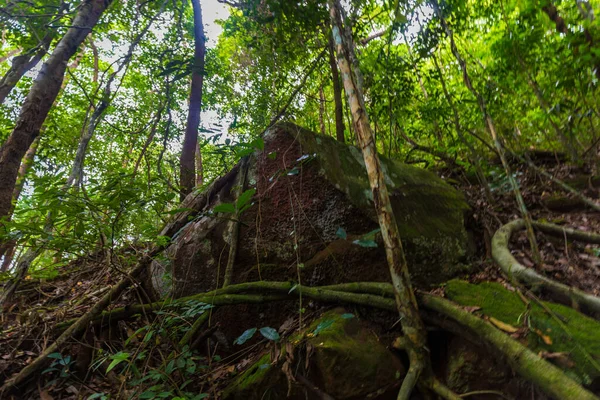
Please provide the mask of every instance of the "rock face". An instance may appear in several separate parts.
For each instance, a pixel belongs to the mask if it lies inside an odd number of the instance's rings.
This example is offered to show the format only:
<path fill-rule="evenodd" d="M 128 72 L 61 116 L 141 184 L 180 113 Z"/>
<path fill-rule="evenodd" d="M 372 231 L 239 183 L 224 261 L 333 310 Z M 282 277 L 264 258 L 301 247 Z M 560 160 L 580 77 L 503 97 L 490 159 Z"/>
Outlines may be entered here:
<path fill-rule="evenodd" d="M 337 309 L 325 313 L 318 318 L 301 333 L 291 338 L 285 343 L 275 359 L 269 354 L 265 354 L 250 366 L 227 387 L 222 394 L 222 399 L 233 400 L 253 400 L 290 398 L 295 399 L 316 398 L 314 392 L 307 390 L 306 381 L 336 399 L 381 399 L 396 398 L 398 388 L 405 373 L 405 368 L 396 356 L 381 343 L 373 332 L 353 315 L 341 309 Z M 292 371 L 304 378 L 304 383 L 294 379 L 289 382 L 284 370 Z"/>
<path fill-rule="evenodd" d="M 251 206 L 238 215 L 240 222 L 239 240 L 234 265 L 233 283 L 257 280 L 292 280 L 311 285 L 358 281 L 389 281 L 389 276 L 383 247 L 379 235 L 363 236 L 378 228 L 371 192 L 360 149 L 340 143 L 331 138 L 310 132 L 287 122 L 273 126 L 264 135 L 264 149 L 249 156 L 246 167 L 239 164 L 201 193 L 191 193 L 182 205 L 183 211 L 166 227 L 163 234 L 177 232 L 163 259 L 152 266 L 154 286 L 164 293 L 171 291 L 177 297 L 220 287 L 228 257 L 231 227 L 235 214 L 213 212 L 214 207 L 223 203 L 233 204 L 241 182 L 244 190 L 255 189 Z M 428 171 L 396 162 L 381 156 L 382 163 L 413 280 L 416 286 L 427 287 L 438 284 L 464 272 L 462 265 L 469 253 L 468 238 L 464 223 L 464 215 L 468 208 L 462 194 Z"/>

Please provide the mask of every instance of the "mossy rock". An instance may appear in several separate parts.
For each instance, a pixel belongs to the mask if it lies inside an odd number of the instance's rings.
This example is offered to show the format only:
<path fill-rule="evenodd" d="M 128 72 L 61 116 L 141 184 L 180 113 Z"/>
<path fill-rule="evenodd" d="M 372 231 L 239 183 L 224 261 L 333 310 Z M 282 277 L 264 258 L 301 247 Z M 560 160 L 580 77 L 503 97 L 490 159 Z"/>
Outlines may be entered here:
<path fill-rule="evenodd" d="M 405 373 L 405 369 L 399 359 L 378 340 L 377 336 L 352 314 L 347 313 L 341 309 L 335 309 L 324 314 L 313 322 L 304 332 L 295 335 L 289 339 L 294 351 L 294 359 L 297 365 L 292 367 L 292 371 L 302 373 L 308 380 L 322 391 L 337 399 L 382 399 L 397 390 Z M 223 392 L 223 399 L 271 399 L 287 397 L 288 382 L 280 367 L 273 362 L 270 354 L 265 354 L 229 385 Z M 304 388 L 295 384 L 291 386 L 291 398 L 305 398 Z M 285 355 L 286 346 L 282 345 L 282 354 Z M 308 361 L 304 360 L 308 353 Z"/>
<path fill-rule="evenodd" d="M 250 400 L 254 399 L 259 400 L 273 400 L 287 398 L 287 389 L 286 378 L 280 368 L 272 363 L 271 354 L 265 354 L 238 377 L 222 392 L 221 398 L 225 400 Z"/>
<path fill-rule="evenodd" d="M 310 325 L 305 332 L 306 343 L 312 347 L 314 352 L 310 360 L 309 378 L 327 393 L 337 399 L 361 399 L 383 395 L 391 388 L 399 385 L 405 373 L 405 369 L 396 356 L 387 349 L 373 332 L 367 328 L 352 314 L 336 309 L 324 314 Z"/>
<path fill-rule="evenodd" d="M 528 307 L 517 293 L 507 289 L 499 283 L 486 282 L 478 284 L 472 284 L 459 280 L 452 280 L 446 284 L 446 294 L 449 299 L 463 306 L 474 306 L 481 307 L 477 312 L 517 328 L 525 327 L 527 331 L 526 341 L 529 348 L 536 352 L 542 352 L 549 355 L 549 360 L 558 364 L 572 377 L 585 385 L 589 385 L 600 378 L 600 371 L 598 367 L 600 360 L 600 322 L 586 316 L 566 306 L 549 302 L 542 302 L 544 307 L 531 300 Z M 544 308 L 549 309 L 555 316 L 550 315 Z"/>
<path fill-rule="evenodd" d="M 431 286 L 445 281 L 467 271 L 463 263 L 470 253 L 469 242 L 464 222 L 465 212 L 470 209 L 462 193 L 445 182 L 432 172 L 399 162 L 379 155 L 394 212 L 410 266 L 413 279 L 421 286 Z M 304 153 L 315 158 L 321 174 L 339 190 L 346 194 L 349 201 L 373 220 L 377 221 L 372 194 L 362 154 L 358 148 L 341 143 L 330 137 L 317 134 L 288 123 L 284 123 L 271 128 L 272 132 L 284 130 L 295 134 L 295 138 L 301 145 Z M 270 131 L 266 131 L 265 141 L 269 140 Z"/>

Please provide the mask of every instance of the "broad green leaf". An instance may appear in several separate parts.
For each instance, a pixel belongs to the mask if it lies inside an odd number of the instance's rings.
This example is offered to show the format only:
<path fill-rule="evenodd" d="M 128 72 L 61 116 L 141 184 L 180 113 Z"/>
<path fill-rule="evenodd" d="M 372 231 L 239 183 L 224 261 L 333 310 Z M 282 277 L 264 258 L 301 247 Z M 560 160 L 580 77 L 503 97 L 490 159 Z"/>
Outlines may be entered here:
<path fill-rule="evenodd" d="M 222 203 L 217 205 L 212 209 L 216 212 L 226 213 L 235 214 L 236 210 L 235 206 L 231 203 Z"/>
<path fill-rule="evenodd" d="M 362 247 L 370 248 L 374 248 L 378 247 L 377 243 L 375 241 L 371 240 L 357 239 L 359 240 L 354 240 L 353 243 L 358 245 Z"/>
<path fill-rule="evenodd" d="M 313 332 L 313 335 L 316 336 L 321 332 L 326 329 L 332 326 L 335 321 L 336 320 L 330 319 L 326 319 L 328 320 L 323 321 L 317 325 L 317 326 Z"/>
<path fill-rule="evenodd" d="M 253 337 L 257 330 L 257 328 L 252 328 L 248 329 L 244 332 L 236 339 L 235 338 L 234 344 L 242 345 Z"/>
<path fill-rule="evenodd" d="M 254 189 L 249 189 L 245 191 L 239 196 L 239 197 L 236 204 L 237 205 L 237 209 L 240 210 L 250 201 L 256 192 L 256 190 Z"/>
<path fill-rule="evenodd" d="M 280 335 L 278 333 L 274 328 L 268 327 L 264 327 L 260 329 L 260 333 L 266 338 L 269 340 L 273 341 L 277 341 L 280 339 Z"/>

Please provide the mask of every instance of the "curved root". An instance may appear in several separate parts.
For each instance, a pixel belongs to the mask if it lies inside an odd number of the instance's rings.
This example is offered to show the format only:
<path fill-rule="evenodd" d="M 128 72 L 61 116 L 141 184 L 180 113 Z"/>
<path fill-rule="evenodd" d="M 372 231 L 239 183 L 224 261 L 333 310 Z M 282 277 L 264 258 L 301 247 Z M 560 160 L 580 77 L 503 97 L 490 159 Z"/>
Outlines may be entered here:
<path fill-rule="evenodd" d="M 512 255 L 508 247 L 509 240 L 513 233 L 525 227 L 525 223 L 521 218 L 502 226 L 494 235 L 492 241 L 492 257 L 501 268 L 505 274 L 519 282 L 528 285 L 542 288 L 554 296 L 560 301 L 569 301 L 581 306 L 586 313 L 593 315 L 600 315 L 600 298 L 594 296 L 572 287 L 555 281 L 539 274 L 535 271 L 520 264 Z M 548 234 L 591 243 L 600 243 L 600 235 L 570 229 L 551 224 L 535 222 L 533 227 Z"/>

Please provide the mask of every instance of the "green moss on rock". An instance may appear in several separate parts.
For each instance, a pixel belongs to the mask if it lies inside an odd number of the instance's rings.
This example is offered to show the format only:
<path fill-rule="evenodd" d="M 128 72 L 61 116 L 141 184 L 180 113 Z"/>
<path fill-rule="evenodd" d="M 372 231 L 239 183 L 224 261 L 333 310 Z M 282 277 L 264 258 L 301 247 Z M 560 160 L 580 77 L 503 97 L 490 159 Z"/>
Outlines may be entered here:
<path fill-rule="evenodd" d="M 349 399 L 380 398 L 388 394 L 389 389 L 398 387 L 405 372 L 403 365 L 378 339 L 376 335 L 363 325 L 354 315 L 346 313 L 341 308 L 326 313 L 312 323 L 306 330 L 293 336 L 289 340 L 294 349 L 294 359 L 298 363 L 291 370 L 302 373 L 310 381 L 322 390 L 337 399 Z M 280 367 L 272 364 L 270 354 L 265 354 L 229 385 L 223 393 L 223 399 L 265 399 L 286 398 L 288 385 L 286 376 L 282 373 Z M 291 398 L 305 398 L 302 388 L 293 384 Z M 282 359 L 285 358 L 286 345 L 282 345 Z M 309 367 L 304 371 L 307 353 Z"/>
<path fill-rule="evenodd" d="M 464 215 L 469 208 L 462 193 L 455 189 L 431 172 L 395 161 L 380 154 L 381 162 L 398 226 L 406 251 L 413 279 L 421 286 L 431 286 L 452 278 L 463 272 L 458 265 L 464 261 L 469 252 L 468 238 L 464 223 Z M 326 136 L 319 135 L 286 122 L 271 128 L 274 132 L 279 129 L 289 132 L 299 141 L 305 154 L 315 157 L 321 175 L 325 177 L 339 190 L 345 193 L 351 203 L 360 209 L 375 222 L 377 221 L 370 187 L 362 154 L 358 148 L 346 145 Z M 268 141 L 268 131 L 264 139 Z"/>
<path fill-rule="evenodd" d="M 474 284 L 459 280 L 452 280 L 446 284 L 446 293 L 449 299 L 463 306 L 477 306 L 482 308 L 478 312 L 518 328 L 524 326 L 528 328 L 527 343 L 530 348 L 537 352 L 544 352 L 561 355 L 550 360 L 556 362 L 572 376 L 584 384 L 589 384 L 600 376 L 600 372 L 593 363 L 586 355 L 585 350 L 596 362 L 600 361 L 600 322 L 586 316 L 566 306 L 549 302 L 542 302 L 562 323 L 560 323 L 538 304 L 530 302 L 529 309 L 517 293 L 509 290 L 500 284 L 489 282 Z M 568 332 L 563 329 L 562 324 L 567 328 Z M 552 343 L 547 343 L 549 338 Z"/>
<path fill-rule="evenodd" d="M 230 400 L 263 399 L 276 399 L 285 398 L 287 389 L 285 376 L 278 367 L 272 365 L 271 354 L 265 354 L 230 384 L 222 393 L 222 398 Z"/>

